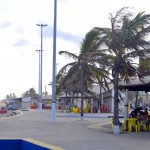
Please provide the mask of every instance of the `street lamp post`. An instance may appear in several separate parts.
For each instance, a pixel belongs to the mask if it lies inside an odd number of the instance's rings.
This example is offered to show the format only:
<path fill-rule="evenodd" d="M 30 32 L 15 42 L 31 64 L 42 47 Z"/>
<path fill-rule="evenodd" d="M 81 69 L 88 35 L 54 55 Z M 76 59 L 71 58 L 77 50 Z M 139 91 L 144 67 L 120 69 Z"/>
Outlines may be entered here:
<path fill-rule="evenodd" d="M 55 122 L 55 118 L 56 106 L 56 36 L 57 20 L 57 0 L 54 0 L 54 20 L 53 35 L 53 67 L 52 82 L 52 108 L 51 115 L 51 119 L 53 123 Z"/>
<path fill-rule="evenodd" d="M 43 110 L 42 109 L 42 61 L 43 57 L 42 59 L 43 55 L 42 57 L 43 45 L 43 27 L 47 26 L 47 24 L 35 24 L 41 28 L 41 43 L 40 56 L 40 60 L 39 60 L 41 64 L 38 66 L 40 66 L 39 70 L 40 69 L 39 73 L 40 71 L 39 79 L 40 77 L 40 85 L 39 83 L 40 87 L 39 94 L 38 107 L 39 111 Z"/>

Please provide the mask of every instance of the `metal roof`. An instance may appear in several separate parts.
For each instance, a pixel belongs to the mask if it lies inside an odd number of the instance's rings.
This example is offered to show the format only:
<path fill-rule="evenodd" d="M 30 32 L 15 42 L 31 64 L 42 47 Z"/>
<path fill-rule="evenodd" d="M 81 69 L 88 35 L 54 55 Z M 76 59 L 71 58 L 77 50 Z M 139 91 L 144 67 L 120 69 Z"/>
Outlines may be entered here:
<path fill-rule="evenodd" d="M 130 91 L 142 91 L 149 92 L 150 90 L 150 76 L 146 76 L 148 77 L 144 77 L 139 79 L 135 79 L 129 80 L 131 81 L 127 83 L 121 82 L 119 84 L 119 88 L 122 89 L 128 89 Z"/>

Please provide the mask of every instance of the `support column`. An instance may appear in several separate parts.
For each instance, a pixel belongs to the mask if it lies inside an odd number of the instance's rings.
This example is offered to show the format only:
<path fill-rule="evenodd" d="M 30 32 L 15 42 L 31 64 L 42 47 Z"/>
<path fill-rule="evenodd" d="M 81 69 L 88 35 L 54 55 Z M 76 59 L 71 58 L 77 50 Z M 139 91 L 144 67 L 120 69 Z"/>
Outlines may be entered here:
<path fill-rule="evenodd" d="M 98 113 L 100 113 L 101 100 L 100 98 L 98 101 Z"/>
<path fill-rule="evenodd" d="M 91 113 L 93 113 L 93 98 L 91 98 Z"/>
<path fill-rule="evenodd" d="M 66 113 L 66 98 L 63 98 L 63 102 L 64 106 L 63 104 L 64 108 L 63 109 L 64 113 Z"/>
<path fill-rule="evenodd" d="M 127 119 L 128 117 L 128 89 L 126 89 L 125 98 L 124 105 L 125 103 L 124 107 L 125 105 L 125 108 L 124 111 L 125 109 L 124 114 L 124 119 Z"/>
<path fill-rule="evenodd" d="M 114 113 L 114 89 L 112 89 L 112 97 L 111 108 L 111 112 Z"/>
<path fill-rule="evenodd" d="M 101 101 L 102 111 L 103 114 L 103 107 L 104 109 L 103 105 L 104 101 L 103 100 L 103 92 L 102 95 L 101 99 L 102 97 Z"/>
<path fill-rule="evenodd" d="M 146 102 L 148 105 L 148 109 L 149 107 L 149 102 L 148 95 L 148 91 L 146 94 Z"/>
<path fill-rule="evenodd" d="M 148 108 L 150 108 L 150 103 L 149 96 L 148 97 Z M 149 95 L 149 93 L 147 94 Z"/>
<path fill-rule="evenodd" d="M 72 93 L 71 101 L 71 105 L 70 103 L 71 107 L 71 114 L 73 114 L 73 98 L 74 100 L 73 96 L 74 97 Z"/>

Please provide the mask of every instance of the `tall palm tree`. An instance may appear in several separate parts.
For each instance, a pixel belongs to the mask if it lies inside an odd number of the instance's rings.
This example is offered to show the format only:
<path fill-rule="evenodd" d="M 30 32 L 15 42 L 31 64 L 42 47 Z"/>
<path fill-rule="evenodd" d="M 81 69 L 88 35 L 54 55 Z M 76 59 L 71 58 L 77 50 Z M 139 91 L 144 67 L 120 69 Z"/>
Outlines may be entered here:
<path fill-rule="evenodd" d="M 101 53 L 102 56 L 103 52 L 102 51 L 98 51 L 99 49 L 99 33 L 94 29 L 87 33 L 85 37 L 81 43 L 80 51 L 79 55 L 76 55 L 67 51 L 60 51 L 59 54 L 63 54 L 71 58 L 73 58 L 74 62 L 72 62 L 64 66 L 59 72 L 59 74 L 62 74 L 67 71 L 67 76 L 69 83 L 75 83 L 70 85 L 75 89 L 72 90 L 79 89 L 76 87 L 80 87 L 81 99 L 81 116 L 83 116 L 83 95 L 90 92 L 91 84 L 93 82 L 93 75 L 92 71 L 97 70 L 98 70 L 98 68 L 95 63 L 95 57 L 93 60 L 92 54 L 93 52 L 98 53 L 99 53 L 99 58 Z M 74 85 L 76 86 L 73 86 Z"/>
<path fill-rule="evenodd" d="M 138 76 L 139 74 L 138 69 L 138 65 L 133 61 L 137 58 L 148 56 L 150 55 L 150 43 L 147 38 L 146 38 L 150 31 L 150 17 L 149 13 L 148 15 L 143 12 L 138 13 L 135 17 L 131 12 L 127 12 L 128 8 L 123 8 L 117 12 L 114 17 L 111 13 L 110 16 L 111 28 L 101 28 L 97 27 L 94 29 L 99 31 L 100 39 L 101 43 L 103 43 L 107 49 L 107 59 L 105 60 L 109 60 L 113 64 L 111 66 L 112 70 L 112 74 L 114 86 L 114 133 L 119 133 L 119 127 L 118 106 L 118 83 L 120 78 L 124 78 L 127 82 L 128 81 L 130 76 L 136 75 Z"/>

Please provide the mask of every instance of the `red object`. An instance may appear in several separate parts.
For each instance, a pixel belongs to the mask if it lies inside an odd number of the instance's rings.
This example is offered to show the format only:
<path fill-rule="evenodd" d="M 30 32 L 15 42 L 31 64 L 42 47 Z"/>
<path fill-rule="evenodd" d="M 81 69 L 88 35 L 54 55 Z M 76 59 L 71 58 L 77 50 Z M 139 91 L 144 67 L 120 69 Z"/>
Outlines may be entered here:
<path fill-rule="evenodd" d="M 6 109 L 2 109 L 4 108 L 0 109 L 0 114 L 3 114 L 8 112 L 8 110 Z"/>
<path fill-rule="evenodd" d="M 36 105 L 31 105 L 31 109 L 37 109 L 39 107 Z"/>
<path fill-rule="evenodd" d="M 102 111 L 100 112 L 107 113 L 109 112 L 109 109 L 104 103 L 100 109 Z"/>
<path fill-rule="evenodd" d="M 61 106 L 58 106 L 58 109 L 61 110 Z"/>
<path fill-rule="evenodd" d="M 51 109 L 51 106 L 43 106 L 43 109 Z"/>

